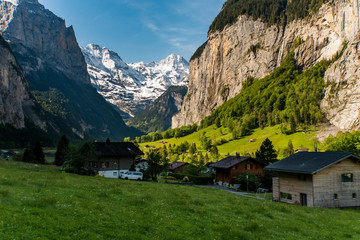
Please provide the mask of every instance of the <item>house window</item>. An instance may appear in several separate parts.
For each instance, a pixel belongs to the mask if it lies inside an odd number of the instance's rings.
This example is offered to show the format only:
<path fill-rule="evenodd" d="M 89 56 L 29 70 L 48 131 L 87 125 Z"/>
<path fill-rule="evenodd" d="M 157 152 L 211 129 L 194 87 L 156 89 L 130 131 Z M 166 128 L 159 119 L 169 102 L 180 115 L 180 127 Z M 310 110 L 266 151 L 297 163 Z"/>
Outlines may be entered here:
<path fill-rule="evenodd" d="M 353 174 L 351 173 L 344 173 L 346 174 L 342 174 L 342 182 L 346 183 L 349 182 L 353 182 Z"/>
<path fill-rule="evenodd" d="M 352 198 L 355 199 L 356 199 L 356 193 L 352 193 Z"/>
<path fill-rule="evenodd" d="M 338 200 L 338 194 L 334 194 L 334 200 Z"/>
<path fill-rule="evenodd" d="M 251 164 L 247 164 L 247 169 L 250 169 L 248 170 L 252 169 L 251 166 Z"/>
<path fill-rule="evenodd" d="M 281 191 L 280 195 L 281 199 L 286 200 L 292 200 L 292 194 L 286 193 L 282 193 Z"/>
<path fill-rule="evenodd" d="M 306 175 L 304 174 L 299 174 L 298 177 L 299 181 L 306 181 Z"/>

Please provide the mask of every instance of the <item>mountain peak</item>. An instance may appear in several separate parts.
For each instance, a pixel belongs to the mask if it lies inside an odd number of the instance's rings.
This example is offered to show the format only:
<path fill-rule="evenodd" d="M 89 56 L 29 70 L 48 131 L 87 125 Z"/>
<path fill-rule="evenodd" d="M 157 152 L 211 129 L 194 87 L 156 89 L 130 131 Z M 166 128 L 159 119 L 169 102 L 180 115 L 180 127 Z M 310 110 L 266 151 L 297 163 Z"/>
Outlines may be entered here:
<path fill-rule="evenodd" d="M 9 2 L 12 3 L 12 4 L 17 6 L 18 5 L 25 2 L 30 3 L 39 4 L 38 0 L 0 0 L 1 1 Z"/>

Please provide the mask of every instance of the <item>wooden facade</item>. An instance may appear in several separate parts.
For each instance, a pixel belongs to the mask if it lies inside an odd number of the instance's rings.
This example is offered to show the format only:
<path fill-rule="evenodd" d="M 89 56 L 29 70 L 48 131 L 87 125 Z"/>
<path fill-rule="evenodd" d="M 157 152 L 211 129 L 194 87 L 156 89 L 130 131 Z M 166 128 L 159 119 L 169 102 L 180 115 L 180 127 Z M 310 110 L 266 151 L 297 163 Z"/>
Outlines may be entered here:
<path fill-rule="evenodd" d="M 265 164 L 259 162 L 254 159 L 250 158 L 245 158 L 235 162 L 228 167 L 224 167 L 220 166 L 216 167 L 216 163 L 212 165 L 210 165 L 216 169 L 216 182 L 220 184 L 236 184 L 235 178 L 239 175 L 243 173 L 251 173 L 255 174 L 259 176 L 264 176 L 264 168 Z"/>
<path fill-rule="evenodd" d="M 112 178 L 119 178 L 121 172 L 128 171 L 132 165 L 135 165 L 135 159 L 139 156 L 144 154 L 132 143 L 112 142 L 108 141 L 106 142 L 96 142 L 95 144 L 97 155 L 96 159 L 89 159 L 86 167 L 95 174 L 99 174 L 105 177 Z"/>
<path fill-rule="evenodd" d="M 273 199 L 277 201 L 306 206 L 315 207 L 328 207 L 332 208 L 355 207 L 360 207 L 360 164 L 358 160 L 351 158 L 347 158 L 335 164 L 325 168 L 313 174 L 287 173 L 283 172 L 279 172 L 279 176 L 273 179 Z M 344 176 L 349 176 L 348 179 L 344 179 Z"/>

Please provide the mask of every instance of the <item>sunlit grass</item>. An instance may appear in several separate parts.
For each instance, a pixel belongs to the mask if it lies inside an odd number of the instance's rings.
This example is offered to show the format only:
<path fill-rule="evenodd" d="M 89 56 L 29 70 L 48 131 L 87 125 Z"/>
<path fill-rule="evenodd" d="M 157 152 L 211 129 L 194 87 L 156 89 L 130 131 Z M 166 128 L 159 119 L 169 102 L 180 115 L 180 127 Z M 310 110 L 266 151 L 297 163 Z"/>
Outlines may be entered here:
<path fill-rule="evenodd" d="M 13 239 L 360 239 L 360 212 L 356 210 L 346 210 L 309 208 L 277 203 L 239 196 L 225 191 L 191 186 L 118 180 L 72 175 L 61 172 L 56 168 L 20 163 L 0 161 L 0 240 Z"/>
<path fill-rule="evenodd" d="M 254 130 L 252 134 L 237 140 L 233 140 L 218 146 L 219 154 L 224 155 L 229 154 L 233 155 L 237 152 L 242 153 L 254 153 L 260 146 L 267 137 L 272 141 L 276 150 L 287 148 L 290 138 L 295 149 L 302 148 L 307 148 L 310 150 L 314 150 L 312 140 L 315 136 L 315 130 L 306 132 L 301 131 L 287 135 L 280 132 L 279 125 L 262 129 L 259 128 Z M 232 140 L 232 135 L 227 128 L 216 128 L 214 125 L 184 137 L 178 138 L 165 139 L 168 143 L 165 145 L 172 144 L 178 145 L 186 141 L 190 143 L 195 143 L 198 147 L 202 146 L 199 140 L 200 135 L 204 132 L 206 132 L 206 136 L 213 141 L 218 141 L 221 139 Z M 146 145 L 158 147 L 162 147 L 163 145 L 160 141 L 139 144 L 144 151 L 148 151 L 142 147 Z M 250 139 L 256 139 L 256 142 L 249 142 Z"/>

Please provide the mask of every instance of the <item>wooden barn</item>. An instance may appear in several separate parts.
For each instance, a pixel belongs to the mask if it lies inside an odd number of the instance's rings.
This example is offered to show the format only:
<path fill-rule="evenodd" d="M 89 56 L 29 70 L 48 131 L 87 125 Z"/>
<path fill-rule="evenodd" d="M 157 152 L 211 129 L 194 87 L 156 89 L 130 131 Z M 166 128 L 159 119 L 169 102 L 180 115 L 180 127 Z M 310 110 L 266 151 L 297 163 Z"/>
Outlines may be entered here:
<path fill-rule="evenodd" d="M 284 159 L 266 167 L 265 170 L 273 171 L 278 173 L 278 177 L 273 177 L 273 200 L 299 205 L 315 207 L 360 207 L 360 158 L 350 153 L 340 152 L 299 152 Z"/>
<path fill-rule="evenodd" d="M 239 175 L 243 173 L 252 173 L 256 174 L 260 176 L 264 176 L 264 170 L 265 164 L 250 157 L 242 157 L 237 154 L 236 156 L 230 156 L 223 159 L 215 163 L 210 164 L 210 168 L 211 167 L 215 168 L 216 172 L 216 183 L 220 185 L 232 185 L 236 183 L 234 178 Z"/>
<path fill-rule="evenodd" d="M 143 155 L 143 152 L 131 142 L 112 142 L 109 141 L 105 142 L 96 142 L 95 146 L 97 154 L 97 158 L 88 161 L 88 169 L 101 175 L 108 178 L 119 178 L 121 172 L 129 170 L 131 166 L 135 163 L 135 158 L 139 156 Z"/>

